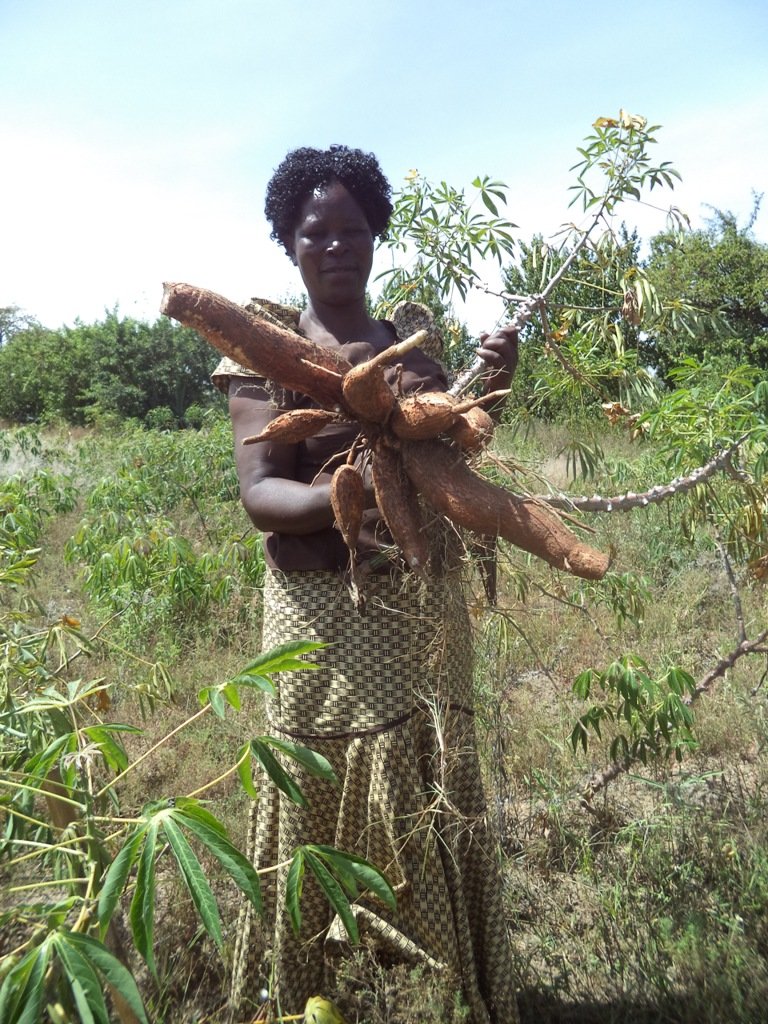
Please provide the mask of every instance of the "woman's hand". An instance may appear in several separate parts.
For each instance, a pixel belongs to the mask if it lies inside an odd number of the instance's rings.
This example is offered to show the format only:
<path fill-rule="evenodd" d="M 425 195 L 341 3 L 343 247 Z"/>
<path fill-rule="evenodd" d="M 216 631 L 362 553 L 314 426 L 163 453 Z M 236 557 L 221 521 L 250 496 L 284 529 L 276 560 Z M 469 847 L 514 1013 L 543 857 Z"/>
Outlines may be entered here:
<path fill-rule="evenodd" d="M 506 326 L 496 330 L 491 334 L 481 332 L 478 353 L 492 372 L 484 375 L 486 392 L 509 388 L 518 363 L 518 332 L 513 326 Z"/>

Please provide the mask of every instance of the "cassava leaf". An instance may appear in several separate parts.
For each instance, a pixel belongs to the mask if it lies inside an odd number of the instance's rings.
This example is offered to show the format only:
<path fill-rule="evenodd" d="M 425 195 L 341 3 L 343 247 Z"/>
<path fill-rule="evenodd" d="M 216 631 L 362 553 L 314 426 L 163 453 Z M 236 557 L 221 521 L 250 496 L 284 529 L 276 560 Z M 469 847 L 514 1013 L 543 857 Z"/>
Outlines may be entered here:
<path fill-rule="evenodd" d="M 270 736 L 259 737 L 263 743 L 280 751 L 285 755 L 300 763 L 314 777 L 333 783 L 338 783 L 338 779 L 329 761 L 318 753 L 300 744 Z"/>
<path fill-rule="evenodd" d="M 60 932 L 55 934 L 54 947 L 64 970 L 65 979 L 71 990 L 82 1024 L 109 1024 L 109 1015 L 103 998 L 101 985 L 93 967 L 77 947 L 69 944 L 67 933 Z"/>
<path fill-rule="evenodd" d="M 299 787 L 290 775 L 284 770 L 263 740 L 257 738 L 250 741 L 251 753 L 262 766 L 274 785 L 300 807 L 307 807 L 307 802 Z"/>
<path fill-rule="evenodd" d="M 352 913 L 349 901 L 343 890 L 321 859 L 305 846 L 304 851 L 305 863 L 316 879 L 326 897 L 343 924 L 350 942 L 354 945 L 358 943 L 359 939 L 357 924 Z"/>
<path fill-rule="evenodd" d="M 175 815 L 176 820 L 183 824 L 207 849 L 219 862 L 254 906 L 257 911 L 261 912 L 262 906 L 259 877 L 249 860 L 218 830 L 210 828 L 203 820 L 179 810 Z"/>
<path fill-rule="evenodd" d="M 320 844 L 311 844 L 310 849 L 333 865 L 343 865 L 344 870 L 353 876 L 361 889 L 370 891 L 388 907 L 394 911 L 396 905 L 396 900 L 394 892 L 385 875 L 374 865 L 365 859 L 357 855 Z"/>
<path fill-rule="evenodd" d="M 223 946 L 223 939 L 217 903 L 200 863 L 178 824 L 175 816 L 173 812 L 163 818 L 163 828 L 195 906 L 208 933 L 214 940 L 220 950 Z"/>
<path fill-rule="evenodd" d="M 141 1024 L 149 1024 L 136 983 L 130 972 L 107 948 L 90 936 L 73 932 L 68 934 L 68 942 L 79 949 L 82 954 L 92 963 L 111 986 L 119 992 Z"/>
<path fill-rule="evenodd" d="M 153 975 L 157 978 L 157 972 L 153 950 L 155 883 L 155 852 L 159 823 L 153 819 L 146 829 L 146 838 L 140 858 L 136 881 L 136 885 L 129 912 L 129 918 L 136 948 L 145 960 Z"/>
<path fill-rule="evenodd" d="M 130 871 L 138 855 L 141 842 L 149 826 L 143 824 L 129 838 L 111 864 L 105 876 L 99 897 L 97 910 L 100 929 L 100 934 L 103 938 L 121 894 L 124 889 Z"/>
<path fill-rule="evenodd" d="M 50 952 L 50 942 L 46 940 L 39 946 L 31 950 L 7 975 L 0 990 L 0 1020 L 5 1024 L 39 1024 L 44 992 L 43 980 L 47 969 Z"/>
<path fill-rule="evenodd" d="M 305 869 L 305 858 L 303 849 L 299 848 L 295 852 L 289 868 L 286 880 L 286 890 L 285 901 L 294 934 L 298 936 L 301 925 L 301 912 L 300 905 L 302 894 Z"/>

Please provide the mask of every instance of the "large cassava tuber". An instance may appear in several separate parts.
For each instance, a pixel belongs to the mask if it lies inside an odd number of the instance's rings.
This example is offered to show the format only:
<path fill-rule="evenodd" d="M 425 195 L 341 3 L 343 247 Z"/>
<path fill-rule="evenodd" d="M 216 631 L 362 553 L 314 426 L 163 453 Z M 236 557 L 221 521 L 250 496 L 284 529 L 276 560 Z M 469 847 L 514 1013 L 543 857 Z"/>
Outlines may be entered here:
<path fill-rule="evenodd" d="M 431 506 L 457 524 L 477 534 L 498 536 L 539 557 L 555 567 L 589 579 L 601 579 L 609 566 L 609 557 L 582 543 L 548 507 L 536 499 L 513 494 L 481 477 L 470 469 L 459 450 L 447 443 L 439 440 L 405 443 L 402 448 L 402 460 L 408 477 Z"/>
<path fill-rule="evenodd" d="M 384 442 L 379 441 L 375 446 L 372 464 L 372 477 L 376 502 L 393 538 L 410 569 L 420 575 L 425 574 L 429 557 L 429 545 L 424 531 L 417 493 L 405 473 L 398 453 Z"/>
<path fill-rule="evenodd" d="M 276 418 L 260 435 L 247 439 L 248 443 L 272 439 L 293 443 L 311 436 L 337 417 L 357 420 L 373 453 L 372 474 L 377 505 L 408 566 L 424 575 L 429 553 L 421 517 L 419 494 L 438 512 L 479 536 L 500 536 L 558 568 L 589 579 L 600 579 L 608 569 L 609 558 L 580 541 L 551 508 L 538 499 L 512 494 L 480 477 L 467 466 L 461 449 L 476 450 L 489 440 L 494 423 L 477 404 L 495 397 L 458 402 L 450 396 L 435 393 L 398 397 L 383 377 L 383 366 L 403 356 L 422 339 L 424 331 L 388 348 L 369 361 L 354 367 L 338 354 L 291 331 L 272 325 L 215 293 L 184 284 L 166 284 L 161 311 L 196 330 L 224 354 L 284 388 L 303 392 L 327 412 L 306 418 L 302 409 Z M 361 481 L 353 483 L 354 466 L 347 465 L 333 477 L 332 502 L 337 521 L 347 544 L 353 548 L 362 512 L 358 507 L 364 496 Z M 455 439 L 456 444 L 437 438 L 445 432 Z"/>
<path fill-rule="evenodd" d="M 303 338 L 294 332 L 271 323 L 250 313 L 242 307 L 213 292 L 182 283 L 165 283 L 161 312 L 196 330 L 212 345 L 237 362 L 287 389 L 296 390 L 308 395 L 324 407 L 335 408 L 342 400 L 342 378 L 351 368 L 351 364 L 333 351 Z"/>

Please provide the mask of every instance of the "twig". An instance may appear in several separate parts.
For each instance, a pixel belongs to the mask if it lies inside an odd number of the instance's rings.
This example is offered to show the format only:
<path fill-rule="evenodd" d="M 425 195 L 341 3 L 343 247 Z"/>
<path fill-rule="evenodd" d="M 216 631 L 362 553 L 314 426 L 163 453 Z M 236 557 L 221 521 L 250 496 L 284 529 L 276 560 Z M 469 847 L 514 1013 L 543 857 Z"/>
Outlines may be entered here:
<path fill-rule="evenodd" d="M 734 454 L 749 435 L 745 434 L 706 464 L 695 469 L 688 475 L 675 478 L 669 484 L 658 485 L 643 493 L 628 492 L 619 496 L 607 497 L 598 495 L 574 497 L 546 495 L 538 495 L 540 499 L 556 509 L 575 510 L 586 512 L 602 512 L 625 511 L 662 502 L 676 495 L 684 493 L 707 481 L 718 472 L 727 469 Z"/>

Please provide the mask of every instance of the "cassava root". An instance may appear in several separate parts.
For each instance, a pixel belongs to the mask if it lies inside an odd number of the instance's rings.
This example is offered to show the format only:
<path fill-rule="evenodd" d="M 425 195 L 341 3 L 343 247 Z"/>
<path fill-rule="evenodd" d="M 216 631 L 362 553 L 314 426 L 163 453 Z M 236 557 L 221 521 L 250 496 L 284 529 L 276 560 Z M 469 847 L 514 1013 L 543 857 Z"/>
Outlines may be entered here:
<path fill-rule="evenodd" d="M 224 354 L 284 388 L 307 394 L 320 408 L 307 418 L 300 409 L 276 418 L 260 434 L 246 439 L 246 443 L 268 440 L 297 444 L 337 419 L 348 417 L 357 421 L 373 454 L 372 476 L 378 508 L 409 568 L 423 575 L 426 571 L 429 549 L 422 523 L 419 496 L 456 524 L 482 536 L 500 536 L 562 570 L 590 579 L 601 579 L 609 565 L 609 557 L 582 543 L 551 508 L 534 498 L 511 494 L 474 473 L 466 464 L 460 446 L 476 451 L 492 434 L 493 422 L 478 404 L 499 397 L 499 393 L 461 402 L 440 392 L 399 397 L 383 376 L 383 366 L 400 358 L 423 339 L 423 331 L 383 351 L 367 362 L 354 367 L 334 351 L 257 317 L 215 293 L 184 284 L 166 284 L 161 311 L 196 330 Z M 357 540 L 358 504 L 364 494 L 350 476 L 358 472 L 350 464 L 332 488 L 333 511 L 346 542 Z M 458 444 L 438 439 L 439 433 L 452 433 Z"/>
<path fill-rule="evenodd" d="M 402 458 L 406 473 L 416 488 L 434 509 L 475 534 L 499 536 L 544 560 L 554 567 L 588 579 L 601 579 L 609 567 L 609 557 L 581 542 L 552 510 L 536 499 L 512 494 L 484 479 L 470 469 L 457 449 L 439 440 L 403 443 Z"/>

